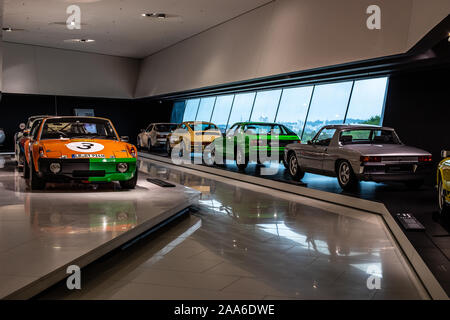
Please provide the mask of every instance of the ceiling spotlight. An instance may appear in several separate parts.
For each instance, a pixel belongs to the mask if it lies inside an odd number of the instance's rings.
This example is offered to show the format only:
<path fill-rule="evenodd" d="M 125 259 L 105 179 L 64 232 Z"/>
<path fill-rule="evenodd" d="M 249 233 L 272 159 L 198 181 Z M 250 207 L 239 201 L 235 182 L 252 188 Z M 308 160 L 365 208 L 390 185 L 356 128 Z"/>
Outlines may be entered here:
<path fill-rule="evenodd" d="M 143 17 L 154 18 L 162 19 L 166 19 L 167 18 L 167 14 L 163 13 L 144 13 L 140 15 Z"/>
<path fill-rule="evenodd" d="M 68 40 L 64 40 L 64 42 L 77 43 L 91 43 L 96 41 L 92 39 L 66 39 Z"/>

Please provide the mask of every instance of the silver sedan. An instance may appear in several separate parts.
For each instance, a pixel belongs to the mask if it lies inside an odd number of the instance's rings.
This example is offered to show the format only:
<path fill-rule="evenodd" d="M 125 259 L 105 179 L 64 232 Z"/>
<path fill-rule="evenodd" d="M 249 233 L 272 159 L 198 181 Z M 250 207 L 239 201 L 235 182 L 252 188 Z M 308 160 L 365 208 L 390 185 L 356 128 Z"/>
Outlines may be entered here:
<path fill-rule="evenodd" d="M 345 190 L 353 189 L 360 181 L 372 181 L 379 182 L 398 181 L 403 182 L 412 187 L 420 187 L 423 183 L 426 176 L 431 173 L 432 156 L 429 152 L 416 148 L 404 145 L 398 137 L 394 129 L 386 127 L 363 125 L 331 125 L 322 127 L 313 139 L 306 144 L 291 144 L 286 147 L 284 153 L 284 159 L 290 174 L 296 180 L 301 180 L 306 172 L 336 177 L 341 187 Z"/>

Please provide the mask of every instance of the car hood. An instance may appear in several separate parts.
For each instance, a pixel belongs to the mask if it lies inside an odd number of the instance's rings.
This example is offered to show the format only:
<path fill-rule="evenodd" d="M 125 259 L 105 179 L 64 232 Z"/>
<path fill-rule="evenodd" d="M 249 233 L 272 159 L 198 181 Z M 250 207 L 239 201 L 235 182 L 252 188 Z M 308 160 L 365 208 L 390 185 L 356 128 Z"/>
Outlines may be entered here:
<path fill-rule="evenodd" d="M 371 155 L 378 156 L 424 156 L 431 155 L 430 153 L 421 149 L 404 145 L 386 144 L 360 144 L 362 145 L 355 144 L 342 146 L 343 148 L 357 152 L 362 155 L 371 156 Z"/>
<path fill-rule="evenodd" d="M 119 141 L 100 139 L 61 139 L 59 140 L 45 140 L 40 142 L 40 144 L 44 149 L 45 152 L 48 157 L 57 157 L 66 156 L 69 158 L 75 157 L 72 155 L 87 154 L 93 154 L 104 155 L 105 158 L 129 158 L 131 155 L 129 150 L 131 146 L 127 143 Z"/>

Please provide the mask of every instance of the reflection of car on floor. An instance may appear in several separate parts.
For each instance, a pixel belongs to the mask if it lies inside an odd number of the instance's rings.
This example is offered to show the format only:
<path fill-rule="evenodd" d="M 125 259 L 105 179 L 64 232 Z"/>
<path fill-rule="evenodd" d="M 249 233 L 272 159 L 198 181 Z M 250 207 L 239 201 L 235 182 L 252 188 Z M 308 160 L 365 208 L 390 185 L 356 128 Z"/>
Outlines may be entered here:
<path fill-rule="evenodd" d="M 86 233 L 105 232 L 111 232 L 115 234 L 121 233 L 129 230 L 135 227 L 137 223 L 137 214 L 136 216 L 137 205 L 136 201 L 130 200 L 105 200 L 101 198 L 91 199 L 87 203 L 83 201 L 78 201 L 71 203 L 70 209 L 67 208 L 67 202 L 61 199 L 62 193 L 57 196 L 50 199 L 41 197 L 28 193 L 25 202 L 25 209 L 30 218 L 30 224 L 33 229 L 40 233 L 66 234 L 69 235 Z"/>
<path fill-rule="evenodd" d="M 295 144 L 287 146 L 285 152 L 285 159 L 288 163 L 288 169 L 291 176 L 295 179 L 300 179 L 308 172 L 337 177 L 340 185 L 343 189 L 351 189 L 356 186 L 358 181 L 366 181 L 383 182 L 396 181 L 403 182 L 412 187 L 418 187 L 423 184 L 425 177 L 430 173 L 432 157 L 430 153 L 420 149 L 403 145 L 393 128 L 359 125 L 330 125 L 322 128 L 308 144 Z"/>
<path fill-rule="evenodd" d="M 171 123 L 154 123 L 149 125 L 146 129 L 142 129 L 140 133 L 137 138 L 137 148 L 140 149 L 147 148 L 149 152 L 154 148 L 161 147 L 166 147 L 167 136 L 177 128 L 177 124 Z"/>
<path fill-rule="evenodd" d="M 283 125 L 272 123 L 249 122 L 235 123 L 227 132 L 225 136 L 215 140 L 211 152 L 211 157 L 215 163 L 224 164 L 224 158 L 236 160 L 237 165 L 240 170 L 244 170 L 247 166 L 250 160 L 254 160 L 260 163 L 272 159 L 283 160 L 284 149 L 286 145 L 294 143 L 300 143 L 300 138 L 292 131 Z"/>
<path fill-rule="evenodd" d="M 166 146 L 167 153 L 170 155 L 176 146 L 180 157 L 191 152 L 202 152 L 206 146 L 212 143 L 217 138 L 221 137 L 222 135 L 219 129 L 215 124 L 209 122 L 193 121 L 180 123 L 176 130 L 168 135 Z"/>
<path fill-rule="evenodd" d="M 51 117 L 43 120 L 29 145 L 29 152 L 25 164 L 25 175 L 29 174 L 31 189 L 44 189 L 46 182 L 59 182 L 74 181 L 95 183 L 119 181 L 123 189 L 134 189 L 137 182 L 137 171 L 136 167 L 137 153 L 136 147 L 126 142 L 128 137 L 120 138 L 110 120 L 96 117 Z"/>
<path fill-rule="evenodd" d="M 26 124 L 23 123 L 19 125 L 20 130 L 15 134 L 14 138 L 15 152 L 15 156 L 17 164 L 21 168 L 24 164 L 24 155 L 25 157 L 24 150 L 24 146 L 27 141 L 33 125 L 37 120 L 41 120 L 50 116 L 44 115 L 38 115 L 36 116 L 29 117 Z"/>
<path fill-rule="evenodd" d="M 437 173 L 438 200 L 439 208 L 440 213 L 444 215 L 448 216 L 450 212 L 450 151 L 442 151 L 443 160 L 439 163 Z"/>

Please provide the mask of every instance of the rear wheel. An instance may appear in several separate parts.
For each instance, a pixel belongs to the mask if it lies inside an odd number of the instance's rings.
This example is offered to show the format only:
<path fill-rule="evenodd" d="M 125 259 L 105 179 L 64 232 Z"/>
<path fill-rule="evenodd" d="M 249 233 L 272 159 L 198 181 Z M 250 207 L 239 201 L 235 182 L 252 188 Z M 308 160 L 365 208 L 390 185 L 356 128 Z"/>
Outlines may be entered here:
<path fill-rule="evenodd" d="M 438 190 L 438 195 L 439 213 L 444 217 L 448 217 L 450 213 L 450 207 L 446 202 L 446 191 L 444 188 L 444 183 L 442 179 L 442 178 L 439 179 Z"/>
<path fill-rule="evenodd" d="M 138 177 L 138 170 L 136 169 L 134 176 L 134 177 L 130 179 L 125 181 L 121 181 L 119 182 L 122 189 L 127 190 L 131 189 L 135 189 L 137 183 Z"/>
<path fill-rule="evenodd" d="M 31 161 L 30 174 L 30 182 L 31 190 L 42 190 L 44 189 L 46 184 L 45 179 L 41 178 L 38 174 L 34 167 L 34 163 L 32 159 L 33 159 L 31 156 L 30 163 Z"/>
<path fill-rule="evenodd" d="M 341 188 L 347 191 L 355 189 L 357 185 L 358 181 L 349 162 L 345 160 L 343 160 L 338 163 L 337 170 L 337 176 L 339 184 Z"/>
<path fill-rule="evenodd" d="M 293 152 L 289 155 L 288 166 L 289 173 L 294 180 L 300 180 L 304 177 L 305 173 L 299 166 L 297 156 Z"/>

